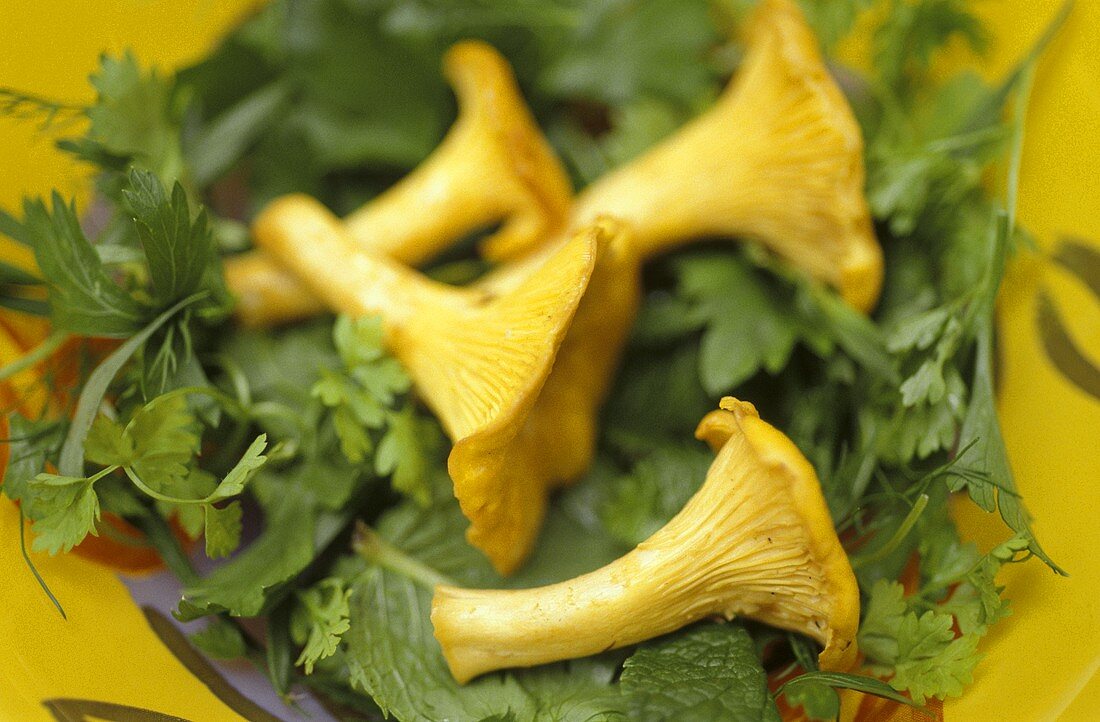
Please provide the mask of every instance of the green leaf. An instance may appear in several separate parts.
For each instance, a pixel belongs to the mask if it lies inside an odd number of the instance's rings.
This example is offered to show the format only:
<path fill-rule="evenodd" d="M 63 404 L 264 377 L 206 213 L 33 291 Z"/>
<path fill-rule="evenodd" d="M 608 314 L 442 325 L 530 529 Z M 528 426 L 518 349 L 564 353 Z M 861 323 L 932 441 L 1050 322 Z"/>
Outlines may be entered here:
<path fill-rule="evenodd" d="M 401 411 L 387 415 L 387 428 L 378 446 L 375 458 L 375 472 L 382 476 L 390 476 L 392 485 L 395 490 L 405 494 L 424 507 L 430 502 L 431 490 L 429 484 L 428 461 L 425 457 L 421 436 L 426 433 L 419 421 L 412 406 L 407 404 Z"/>
<path fill-rule="evenodd" d="M 36 534 L 32 549 L 55 554 L 68 551 L 83 540 L 88 534 L 96 535 L 96 524 L 100 516 L 99 501 L 93 487 L 94 479 L 79 478 L 40 473 L 31 484 L 36 501 L 37 516 L 30 529 Z"/>
<path fill-rule="evenodd" d="M 261 434 L 250 445 L 241 458 L 220 482 L 210 498 L 211 503 L 240 495 L 251 476 L 266 462 L 267 458 L 263 453 L 267 446 L 267 434 Z"/>
<path fill-rule="evenodd" d="M 213 617 L 204 628 L 188 637 L 191 642 L 201 651 L 212 658 L 222 660 L 231 660 L 243 657 L 247 651 L 246 641 L 239 627 L 235 624 L 225 619 L 218 617 Z"/>
<path fill-rule="evenodd" d="M 81 390 L 68 432 L 61 450 L 58 468 L 63 475 L 76 476 L 82 473 L 85 440 L 109 385 L 122 368 L 153 333 L 182 309 L 201 299 L 202 295 L 195 295 L 181 301 L 161 314 L 121 345 L 99 364 L 85 382 Z"/>
<path fill-rule="evenodd" d="M 261 134 L 277 120 L 279 115 L 285 113 L 289 94 L 287 84 L 276 82 L 257 90 L 242 99 L 208 126 L 203 131 L 186 150 L 187 161 L 196 184 L 204 187 L 221 176 L 259 139 Z"/>
<path fill-rule="evenodd" d="M 32 519 L 42 516 L 43 512 L 35 497 L 35 490 L 31 487 L 37 475 L 44 471 L 47 459 L 53 459 L 61 442 L 64 426 L 56 421 L 39 420 L 31 421 L 18 414 L 8 414 L 10 437 L 7 441 L 9 445 L 9 461 L 0 483 L 4 494 L 9 498 L 20 503 L 24 514 Z"/>
<path fill-rule="evenodd" d="M 297 595 L 298 603 L 292 617 L 292 630 L 303 647 L 295 665 L 304 666 L 306 675 L 313 673 L 315 664 L 320 660 L 331 656 L 336 652 L 342 636 L 350 628 L 349 615 L 349 601 L 352 590 L 346 589 L 342 580 L 338 578 L 326 578 Z"/>
<path fill-rule="evenodd" d="M 802 0 L 800 4 L 807 19 L 824 48 L 831 49 L 851 31 L 859 15 L 874 4 L 874 0 Z"/>
<path fill-rule="evenodd" d="M 912 617 L 907 618 L 899 637 L 904 643 L 901 649 L 902 659 L 895 667 L 895 675 L 890 682 L 895 688 L 908 691 L 918 704 L 923 704 L 926 697 L 935 696 L 941 698 L 961 695 L 966 685 L 972 681 L 973 671 L 982 655 L 977 651 L 978 635 L 965 635 L 956 639 L 950 629 L 951 615 L 937 615 L 929 610 L 915 623 Z"/>
<path fill-rule="evenodd" d="M 157 299 L 163 306 L 203 289 L 203 280 L 216 258 L 212 235 L 204 210 L 192 221 L 190 207 L 183 187 L 177 181 L 173 186 L 170 198 L 155 174 L 135 168 L 128 175 L 128 187 L 123 192 L 124 199 L 134 219 Z"/>
<path fill-rule="evenodd" d="M 901 92 L 905 83 L 919 80 L 928 71 L 934 54 L 956 36 L 977 50 L 983 50 L 990 40 L 986 28 L 967 6 L 966 0 L 918 0 L 890 6 L 892 11 L 873 37 L 874 66 L 883 82 Z"/>
<path fill-rule="evenodd" d="M 738 257 L 728 254 L 700 254 L 683 260 L 678 266 L 681 294 L 693 302 L 692 314 L 705 321 L 706 327 L 700 345 L 700 377 L 704 387 L 712 396 L 731 390 L 763 369 L 774 374 L 784 367 L 799 337 L 799 326 L 784 309 L 784 303 L 774 290 L 759 280 L 750 265 Z"/>
<path fill-rule="evenodd" d="M 577 31 L 566 35 L 551 33 L 539 34 L 551 61 L 539 73 L 539 88 L 557 96 L 578 97 L 611 105 L 621 105 L 639 97 L 667 99 L 685 107 L 693 107 L 712 95 L 717 85 L 717 71 L 706 63 L 706 53 L 718 42 L 717 29 L 707 16 L 711 6 L 700 0 L 626 0 L 618 2 L 589 2 L 568 6 L 577 16 L 572 21 Z"/>
<path fill-rule="evenodd" d="M 237 549 L 240 543 L 242 528 L 242 509 L 239 501 L 234 501 L 219 509 L 212 504 L 202 505 L 204 515 L 205 549 L 207 557 L 213 559 L 227 556 Z"/>
<path fill-rule="evenodd" d="M 131 466 L 138 475 L 155 489 L 166 493 L 171 486 L 188 475 L 188 466 L 194 456 L 198 453 L 200 440 L 195 419 L 188 409 L 186 400 L 183 396 L 159 397 L 138 410 L 127 425 L 125 433 L 131 439 L 134 450 Z"/>
<path fill-rule="evenodd" d="M 100 413 L 95 419 L 89 431 L 85 444 L 84 450 L 86 460 L 102 466 L 113 465 L 124 466 L 131 463 L 135 454 L 134 442 L 132 437 L 126 433 L 122 425 Z"/>
<path fill-rule="evenodd" d="M 816 694 L 815 689 L 828 691 L 834 704 L 828 708 L 831 714 L 820 714 L 817 719 L 835 719 L 839 712 L 839 698 L 832 689 L 851 689 L 914 707 L 914 702 L 895 691 L 890 685 L 876 678 L 862 675 L 833 672 L 811 671 L 800 675 L 784 683 L 776 693 L 776 697 L 784 693 L 789 701 L 794 702 L 799 699 L 806 700 L 808 694 Z M 825 713 L 826 709 L 822 706 L 818 712 Z"/>
<path fill-rule="evenodd" d="M 897 634 L 908 610 L 908 606 L 904 598 L 904 589 L 901 584 L 887 580 L 878 580 L 871 589 L 868 602 L 865 608 L 863 621 L 860 626 L 858 640 L 861 651 L 871 660 L 880 662 L 885 665 L 892 665 L 899 657 Z"/>
<path fill-rule="evenodd" d="M 24 204 L 26 234 L 32 241 L 38 266 L 49 285 L 51 316 L 54 327 L 89 336 L 125 337 L 139 330 L 148 321 L 149 310 L 136 301 L 108 276 L 94 249 L 81 230 L 74 205 L 67 204 L 56 191 L 52 198 L 52 211 L 40 200 L 27 200 Z"/>
<path fill-rule="evenodd" d="M 767 687 L 767 679 L 751 637 L 741 626 L 733 624 L 702 624 L 667 639 L 643 644 L 625 663 L 622 674 L 622 687 L 629 700 L 631 718 L 658 721 L 707 722 L 718 719 L 739 722 L 779 721 L 779 714 Z"/>
<path fill-rule="evenodd" d="M 330 467 L 308 462 L 284 471 L 262 470 L 250 486 L 264 509 L 265 526 L 259 537 L 232 558 L 199 581 L 185 586 L 177 617 L 186 620 L 221 612 L 244 617 L 257 616 L 286 594 L 289 586 L 298 576 L 333 540 L 355 515 L 356 509 L 347 502 L 349 490 L 334 499 L 341 506 L 335 511 L 329 509 L 326 483 Z"/>
<path fill-rule="evenodd" d="M 1004 444 L 996 411 L 993 383 L 992 332 L 990 325 L 986 323 L 979 332 L 971 403 L 959 435 L 959 444 L 967 450 L 960 455 L 959 464 L 987 471 L 996 484 L 968 482 L 968 491 L 972 500 L 988 512 L 997 509 L 1007 526 L 1017 534 L 1027 539 L 1032 552 L 1058 574 L 1066 574 L 1046 553 L 1040 545 L 1031 528 L 1031 519 L 1018 494 Z"/>
<path fill-rule="evenodd" d="M 83 155 L 87 160 L 99 161 L 104 156 L 124 159 L 123 166 L 134 163 L 153 171 L 165 182 L 183 176 L 183 162 L 180 147 L 180 128 L 173 106 L 170 82 L 155 71 L 143 72 L 132 53 L 128 52 L 119 57 L 101 56 L 99 69 L 90 79 L 97 92 L 97 99 L 87 111 L 90 122 L 87 138 L 91 145 L 85 145 Z"/>
<path fill-rule="evenodd" d="M 811 720 L 826 722 L 832 722 L 837 719 L 840 713 L 840 697 L 829 685 L 807 681 L 806 683 L 796 685 L 784 684 L 776 693 L 777 699 L 780 694 L 784 695 L 788 704 L 792 706 L 801 707 L 807 718 Z M 887 689 L 896 694 L 889 685 L 885 685 Z M 790 681 L 797 681 L 805 674 Z"/>
<path fill-rule="evenodd" d="M 699 488 L 714 458 L 712 453 L 701 446 L 668 445 L 658 447 L 636 464 L 630 473 L 619 478 L 606 502 L 599 511 L 601 519 L 609 532 L 628 546 L 634 546 L 648 538 L 667 523 L 686 503 Z"/>
<path fill-rule="evenodd" d="M 921 612 L 911 610 L 899 583 L 880 580 L 872 589 L 870 599 L 859 635 L 860 648 L 877 669 L 894 674 L 890 684 L 896 689 L 908 691 L 918 704 L 922 704 L 927 696 L 942 698 L 961 694 L 981 656 L 976 650 L 980 633 L 969 633 L 957 638 L 953 629 L 955 617 L 938 607 Z"/>

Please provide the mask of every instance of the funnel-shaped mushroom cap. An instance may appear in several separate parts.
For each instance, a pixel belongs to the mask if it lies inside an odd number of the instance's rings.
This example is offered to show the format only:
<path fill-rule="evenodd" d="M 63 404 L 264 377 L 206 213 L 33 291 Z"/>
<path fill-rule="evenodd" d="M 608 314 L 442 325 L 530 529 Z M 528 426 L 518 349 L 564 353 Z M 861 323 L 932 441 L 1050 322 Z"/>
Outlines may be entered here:
<path fill-rule="evenodd" d="M 674 519 L 629 554 L 596 571 L 555 585 L 525 590 L 470 590 L 437 586 L 431 613 L 436 635 L 453 675 L 461 683 L 490 670 L 528 666 L 589 655 L 656 637 L 708 616 L 744 616 L 811 636 L 826 646 L 819 658 L 823 670 L 847 669 L 855 660 L 859 599 L 855 578 L 834 531 L 812 467 L 783 434 L 759 419 L 752 405 L 725 398 L 722 411 L 712 413 L 700 424 L 700 435 L 721 447 L 702 487 Z"/>
<path fill-rule="evenodd" d="M 449 467 L 463 511 L 471 523 L 466 535 L 471 544 L 485 551 L 500 574 L 511 574 L 529 554 L 536 540 L 551 490 L 575 480 L 588 468 L 594 451 L 598 413 L 613 374 L 641 294 L 638 263 L 632 256 L 625 227 L 603 219 L 596 226 L 608 240 L 599 255 L 585 294 L 557 355 L 554 366 L 523 427 L 503 444 L 491 434 L 472 435 L 456 443 L 449 459 Z M 513 265 L 496 277 L 492 285 L 499 288 L 521 283 L 531 270 Z M 503 279 L 505 273 L 516 277 Z"/>
<path fill-rule="evenodd" d="M 792 0 L 763 0 L 749 27 L 747 55 L 737 76 L 712 108 L 638 159 L 597 180 L 578 197 L 574 217 L 578 224 L 604 212 L 635 224 L 640 254 L 647 257 L 702 236 L 743 236 L 759 241 L 813 276 L 833 285 L 852 306 L 868 311 L 878 299 L 882 273 L 881 251 L 873 234 L 864 191 L 863 145 L 858 124 L 820 56 L 816 40 Z"/>
<path fill-rule="evenodd" d="M 502 221 L 502 227 L 486 241 L 485 251 L 496 258 L 518 254 L 563 226 L 572 202 L 572 190 L 567 174 L 538 127 L 524 101 L 506 59 L 484 41 L 465 41 L 452 46 L 444 57 L 444 72 L 456 93 L 460 115 L 446 137 L 428 159 L 394 187 L 347 218 L 349 233 L 371 250 L 412 265 L 419 264 L 476 229 Z"/>
<path fill-rule="evenodd" d="M 612 231 L 606 224 L 597 224 L 576 233 L 506 292 L 468 291 L 439 284 L 403 266 L 365 253 L 347 234 L 339 220 L 307 196 L 287 196 L 271 204 L 257 219 L 253 230 L 257 243 L 301 278 L 332 308 L 353 315 L 380 314 L 388 345 L 408 371 L 425 403 L 435 412 L 455 444 L 449 466 L 459 500 L 479 532 L 470 537 L 503 571 L 513 568 L 524 555 L 496 540 L 521 527 L 534 538 L 541 512 L 503 531 L 485 527 L 485 513 L 474 513 L 488 503 L 478 494 L 500 489 L 501 460 L 518 453 L 512 446 L 540 395 L 592 273 L 598 250 Z M 515 515 L 529 515 L 529 509 L 505 500 L 494 500 L 494 508 Z"/>
<path fill-rule="evenodd" d="M 345 219 L 348 234 L 369 251 L 409 265 L 419 265 L 476 230 L 501 222 L 500 228 L 486 240 L 483 250 L 494 258 L 511 257 L 562 230 L 572 203 L 570 180 L 525 104 L 507 61 L 494 48 L 480 41 L 465 41 L 452 46 L 443 58 L 444 72 L 455 92 L 459 107 L 458 119 L 434 153 L 401 181 Z M 323 307 L 301 281 L 260 252 L 252 252 L 226 259 L 226 276 L 229 287 L 239 299 L 237 314 L 243 324 L 257 326 L 288 322 L 318 314 Z"/>

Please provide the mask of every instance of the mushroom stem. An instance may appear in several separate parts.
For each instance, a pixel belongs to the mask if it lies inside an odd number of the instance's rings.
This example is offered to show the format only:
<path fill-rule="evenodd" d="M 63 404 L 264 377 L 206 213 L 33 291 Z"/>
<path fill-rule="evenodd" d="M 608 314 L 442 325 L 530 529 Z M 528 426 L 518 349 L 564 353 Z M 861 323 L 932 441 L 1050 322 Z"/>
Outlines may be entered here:
<path fill-rule="evenodd" d="M 593 654 L 643 641 L 712 615 L 728 618 L 741 615 L 812 636 L 826 647 L 819 658 L 823 669 L 846 669 L 856 656 L 854 637 L 858 620 L 858 587 L 831 523 L 812 467 L 783 434 L 759 419 L 752 405 L 725 398 L 722 411 L 711 413 L 701 424 L 697 435 L 721 446 L 702 487 L 674 519 L 631 552 L 601 569 L 565 582 L 528 590 L 471 590 L 439 585 L 433 598 L 432 620 L 447 663 L 459 683 L 494 669 L 529 666 Z"/>

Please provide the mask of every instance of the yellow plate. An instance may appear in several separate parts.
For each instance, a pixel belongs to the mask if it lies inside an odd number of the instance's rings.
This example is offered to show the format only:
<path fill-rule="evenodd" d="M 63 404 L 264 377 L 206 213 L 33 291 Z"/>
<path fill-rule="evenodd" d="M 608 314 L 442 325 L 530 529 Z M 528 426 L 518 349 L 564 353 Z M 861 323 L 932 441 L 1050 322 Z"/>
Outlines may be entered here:
<path fill-rule="evenodd" d="M 1030 113 L 1020 199 L 1020 219 L 1037 237 L 1045 255 L 1021 259 L 1010 272 L 1000 313 L 1001 349 L 1000 404 L 1006 439 L 1019 482 L 1048 551 L 1073 574 L 1059 580 L 1037 563 L 1012 567 L 1003 575 L 1017 612 L 982 644 L 986 657 L 965 697 L 945 704 L 947 720 L 1100 720 L 1100 554 L 1100 526 L 1094 518 L 1100 507 L 1100 398 L 1090 383 L 1100 372 L 1100 289 L 1090 288 L 1079 264 L 1059 265 L 1044 259 L 1071 237 L 1100 252 L 1100 198 L 1095 173 L 1100 151 L 1100 1 L 1083 0 L 1041 66 L 1035 102 Z M 62 622 L 28 574 L 17 549 L 17 512 L 7 503 L 0 504 L 0 610 L 0 720 L 22 722 L 57 719 L 234 721 L 259 714 L 215 680 L 200 681 L 193 672 L 199 662 L 171 652 L 114 573 L 78 557 L 34 558 L 66 605 L 70 620 Z M 90 99 L 86 79 L 101 51 L 132 47 L 140 59 L 170 68 L 200 55 L 255 0 L 4 0 L 0 5 L 0 84 L 78 102 Z M 40 193 L 55 187 L 68 194 L 83 195 L 87 173 L 53 150 L 51 141 L 28 124 L 0 118 L 0 206 L 12 208 L 25 193 Z M 983 5 L 997 39 L 988 70 L 1001 71 L 1019 57 L 1060 4 L 1060 0 L 1003 0 Z M 965 503 L 957 511 L 969 536 L 989 546 L 1004 535 L 999 523 Z"/>

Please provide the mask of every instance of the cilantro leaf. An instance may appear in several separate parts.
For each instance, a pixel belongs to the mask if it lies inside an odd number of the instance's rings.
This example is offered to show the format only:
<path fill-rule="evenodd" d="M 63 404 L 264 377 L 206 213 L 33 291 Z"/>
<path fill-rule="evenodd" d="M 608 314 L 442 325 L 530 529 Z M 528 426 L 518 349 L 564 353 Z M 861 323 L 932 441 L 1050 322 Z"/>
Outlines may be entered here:
<path fill-rule="evenodd" d="M 895 688 L 907 690 L 919 705 L 929 696 L 944 697 L 961 695 L 965 686 L 972 681 L 973 671 L 981 657 L 977 651 L 978 635 L 970 635 L 954 638 L 950 628 L 951 618 L 948 614 L 939 616 L 929 610 L 915 622 L 913 616 L 906 619 L 899 638 L 903 643 L 901 650 L 902 657 L 895 667 L 895 675 L 890 682 Z"/>
<path fill-rule="evenodd" d="M 668 522 L 686 503 L 699 488 L 713 460 L 713 455 L 703 447 L 670 445 L 659 447 L 636 464 L 630 473 L 620 477 L 603 506 L 599 510 L 601 520 L 610 534 L 630 546 L 636 545 L 650 536 Z"/>
<path fill-rule="evenodd" d="M 239 501 L 234 501 L 221 508 L 216 507 L 212 504 L 206 504 L 202 505 L 204 515 L 205 549 L 206 555 L 212 559 L 228 556 L 239 546 L 242 529 L 242 509 Z"/>
<path fill-rule="evenodd" d="M 353 517 L 356 510 L 348 505 L 348 498 L 357 485 L 357 470 L 311 460 L 284 470 L 262 469 L 250 486 L 264 509 L 265 525 L 259 537 L 228 561 L 200 580 L 185 586 L 177 617 L 187 620 L 222 612 L 245 617 L 257 616 L 286 595 L 289 585 L 330 544 Z M 346 477 L 342 495 L 329 493 L 337 475 Z"/>
<path fill-rule="evenodd" d="M 99 499 L 93 488 L 95 479 L 77 478 L 45 473 L 40 473 L 30 484 L 36 500 L 36 515 L 31 528 L 35 535 L 33 547 L 36 551 L 45 551 L 51 554 L 68 551 L 90 534 L 97 535 L 96 524 L 100 517 Z"/>
<path fill-rule="evenodd" d="M 122 425 L 104 415 L 96 416 L 85 440 L 84 453 L 86 460 L 103 466 L 113 465 L 122 466 L 132 463 L 135 455 L 135 450 L 133 437 L 125 431 Z"/>
<path fill-rule="evenodd" d="M 421 505 L 428 505 L 431 493 L 428 478 L 428 461 L 424 454 L 423 435 L 429 433 L 419 421 L 411 405 L 406 405 L 400 412 L 387 414 L 387 429 L 378 445 L 375 457 L 375 472 L 382 476 L 389 476 L 394 489 L 405 494 Z"/>
<path fill-rule="evenodd" d="M 762 369 L 774 374 L 784 367 L 799 337 L 798 322 L 783 310 L 784 304 L 775 290 L 760 282 L 748 264 L 729 254 L 701 254 L 683 260 L 678 266 L 680 291 L 692 304 L 691 314 L 705 327 L 700 344 L 700 379 L 708 394 L 718 395 L 740 384 Z"/>
<path fill-rule="evenodd" d="M 65 329 L 82 335 L 122 337 L 130 335 L 140 329 L 149 318 L 149 311 L 109 277 L 94 249 L 80 228 L 74 204 L 66 204 L 59 194 L 54 191 L 51 211 L 42 200 L 24 201 L 24 226 L 26 234 L 32 239 L 37 264 L 49 285 L 52 322 L 56 328 Z"/>
<path fill-rule="evenodd" d="M 908 691 L 916 702 L 923 704 L 925 698 L 931 696 L 942 698 L 961 694 L 964 685 L 970 681 L 974 669 L 981 657 L 977 650 L 980 633 L 970 633 L 957 637 L 953 629 L 955 621 L 953 615 L 937 607 L 921 612 L 910 609 L 900 583 L 879 580 L 872 589 L 864 620 L 859 633 L 860 647 L 878 670 L 894 672 L 890 684 L 897 689 Z"/>
<path fill-rule="evenodd" d="M 143 72 L 134 55 L 128 51 L 119 57 L 102 55 L 99 69 L 90 79 L 97 92 L 97 98 L 87 111 L 90 125 L 86 139 L 62 145 L 87 160 L 122 168 L 135 163 L 151 170 L 166 182 L 184 176 L 183 158 L 180 148 L 180 124 L 174 107 L 171 82 L 154 71 Z"/>
<path fill-rule="evenodd" d="M 267 458 L 263 453 L 267 446 L 267 434 L 260 434 L 250 445 L 240 459 L 221 481 L 209 498 L 210 502 L 215 502 L 239 495 L 243 492 L 245 485 L 255 472 L 266 462 Z"/>
<path fill-rule="evenodd" d="M 317 583 L 297 595 L 298 603 L 292 616 L 292 632 L 303 648 L 295 664 L 304 667 L 306 674 L 312 674 L 316 662 L 336 653 L 342 635 L 350 629 L 349 614 L 349 600 L 351 592 L 339 578 L 331 577 Z"/>
<path fill-rule="evenodd" d="M 161 304 L 167 305 L 202 289 L 204 280 L 216 258 L 212 235 L 206 213 L 202 209 L 193 220 L 186 192 L 179 182 L 174 183 L 170 197 L 158 178 L 153 173 L 135 168 L 128 175 L 128 186 L 123 192 L 123 197 L 133 217 L 157 298 Z"/>
<path fill-rule="evenodd" d="M 737 624 L 702 624 L 667 639 L 643 644 L 625 663 L 622 675 L 622 687 L 629 700 L 631 718 L 651 720 L 704 721 L 720 719 L 739 722 L 780 721 L 779 713 L 768 690 L 766 677 L 751 636 Z"/>
<path fill-rule="evenodd" d="M 190 462 L 199 449 L 199 438 L 196 420 L 187 407 L 186 398 L 178 396 L 161 397 L 137 410 L 123 432 L 131 441 L 133 452 L 132 460 L 127 463 L 147 483 L 159 490 L 167 490 L 170 485 L 187 476 Z"/>

